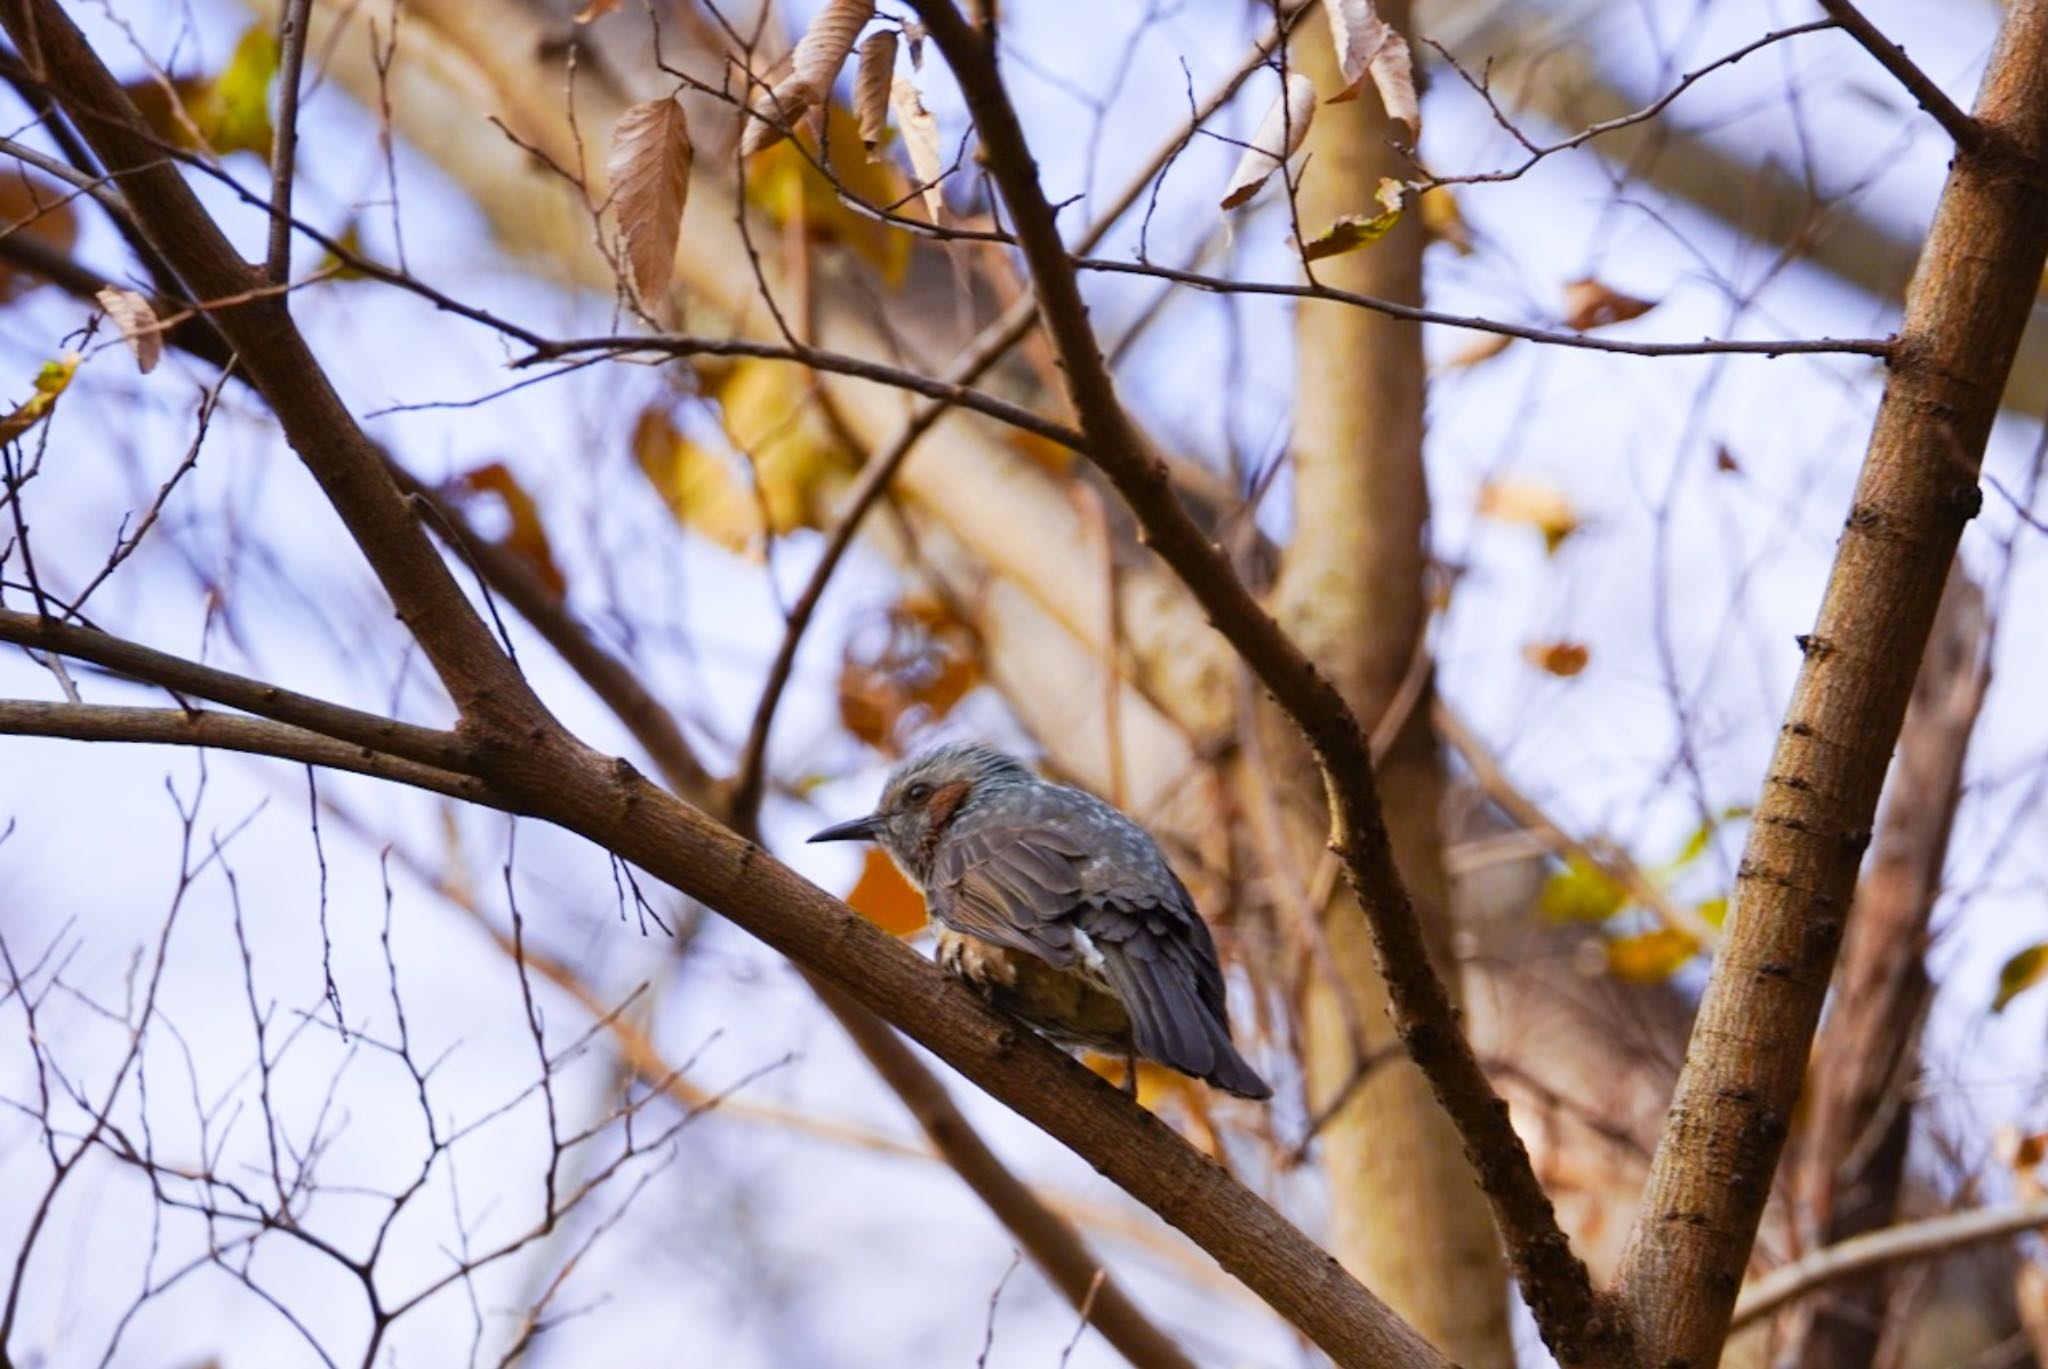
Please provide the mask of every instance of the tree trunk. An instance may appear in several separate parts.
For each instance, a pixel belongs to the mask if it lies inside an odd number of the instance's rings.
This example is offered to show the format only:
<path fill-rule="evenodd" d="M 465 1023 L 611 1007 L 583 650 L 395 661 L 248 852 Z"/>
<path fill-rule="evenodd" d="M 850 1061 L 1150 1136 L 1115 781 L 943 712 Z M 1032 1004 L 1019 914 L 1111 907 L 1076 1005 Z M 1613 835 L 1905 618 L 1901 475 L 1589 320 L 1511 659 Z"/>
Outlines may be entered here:
<path fill-rule="evenodd" d="M 1370 727 L 1396 703 L 1429 617 L 1426 536 L 1430 508 L 1422 455 L 1425 379 L 1420 327 L 1363 310 L 1304 300 L 1297 313 L 1298 387 L 1293 448 L 1294 525 L 1276 595 L 1276 615 Z M 1318 912 L 1330 964 L 1309 966 L 1301 985 L 1308 1094 L 1318 1115 L 1350 1091 L 1321 1133 L 1321 1160 L 1330 1185 L 1335 1249 L 1342 1261 L 1454 1360 L 1470 1369 L 1512 1365 L 1503 1262 L 1492 1219 L 1451 1124 L 1419 1070 L 1404 1057 L 1376 1067 L 1362 1084 L 1353 1079 L 1361 1059 L 1398 1051 L 1367 926 L 1349 890 L 1340 884 Z M 1424 681 L 1378 770 L 1395 862 L 1407 883 L 1437 964 L 1456 991 L 1440 821 L 1445 782 Z M 1408 174 L 1411 164 L 1389 142 L 1407 131 L 1389 122 L 1373 91 L 1318 111 L 1298 202 L 1302 230 L 1313 234 L 1342 214 L 1370 211 L 1380 178 Z M 1318 266 L 1318 278 L 1333 286 L 1419 305 L 1422 295 L 1423 226 L 1411 215 L 1381 242 Z M 1322 860 L 1329 827 L 1313 768 L 1298 763 L 1286 810 L 1296 878 L 1305 887 Z M 1295 60 L 1325 93 L 1340 86 L 1324 19 L 1316 18 L 1295 48 Z M 1269 756 L 1303 755 L 1285 724 L 1266 728 Z M 1385 20 L 1406 32 L 1408 5 L 1381 4 Z"/>
<path fill-rule="evenodd" d="M 1705 1369 L 1720 1353 L 1797 1097 L 1885 773 L 1962 528 L 1982 503 L 1976 475 L 2048 249 L 2048 0 L 2013 0 L 1976 108 L 1985 137 L 1956 155 L 1891 360 L 1891 373 L 1815 630 L 1801 640 L 1805 657 L 1741 864 L 1729 933 L 1715 964 L 1623 1268 L 1620 1286 L 1646 1362 L 1672 1369 Z"/>
<path fill-rule="evenodd" d="M 1829 1014 L 1819 1038 L 1797 1186 L 1816 1247 L 1887 1227 L 1896 1221 L 1912 1114 L 1910 1087 L 1917 1071 L 1921 1030 L 1932 989 L 1925 963 L 1930 915 L 1936 902 L 1969 741 L 1988 682 L 1984 596 L 1957 566 L 1952 574 L 1904 724 L 1871 866 L 1859 886 Z M 1880 1271 L 1839 1282 L 1818 1299 L 1796 1361 L 1804 1369 L 1859 1369 L 1875 1362 L 1885 1324 L 1887 1276 Z"/>

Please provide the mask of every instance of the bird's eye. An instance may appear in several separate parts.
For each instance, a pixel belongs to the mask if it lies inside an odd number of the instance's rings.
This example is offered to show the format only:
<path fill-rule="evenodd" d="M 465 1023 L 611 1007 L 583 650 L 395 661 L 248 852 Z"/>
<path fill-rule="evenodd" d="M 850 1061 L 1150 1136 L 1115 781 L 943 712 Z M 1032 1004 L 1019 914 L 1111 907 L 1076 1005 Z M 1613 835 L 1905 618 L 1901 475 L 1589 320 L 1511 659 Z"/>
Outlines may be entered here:
<path fill-rule="evenodd" d="M 905 792 L 906 799 L 913 804 L 921 804 L 929 800 L 933 792 L 932 786 L 928 783 L 920 781 L 909 785 Z"/>

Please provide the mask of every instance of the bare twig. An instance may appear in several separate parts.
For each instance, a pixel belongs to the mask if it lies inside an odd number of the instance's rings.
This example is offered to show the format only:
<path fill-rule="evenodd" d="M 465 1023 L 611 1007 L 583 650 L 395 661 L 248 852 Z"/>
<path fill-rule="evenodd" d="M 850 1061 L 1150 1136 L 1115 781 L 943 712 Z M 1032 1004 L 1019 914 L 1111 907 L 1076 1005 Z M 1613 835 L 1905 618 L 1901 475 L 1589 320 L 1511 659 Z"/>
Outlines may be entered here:
<path fill-rule="evenodd" d="M 1850 0 L 1818 0 L 1823 9 L 1901 83 L 1921 107 L 1947 130 L 1959 149 L 1975 150 L 1983 141 L 1984 126 L 1954 102 L 1931 78 L 1912 62 L 1903 49 L 1883 34 Z"/>
<path fill-rule="evenodd" d="M 300 87 L 308 36 L 311 0 L 289 0 L 280 15 L 280 67 L 278 77 L 278 108 L 273 130 L 271 212 L 265 273 L 272 284 L 281 285 L 289 279 L 292 229 L 291 212 L 297 146 Z"/>

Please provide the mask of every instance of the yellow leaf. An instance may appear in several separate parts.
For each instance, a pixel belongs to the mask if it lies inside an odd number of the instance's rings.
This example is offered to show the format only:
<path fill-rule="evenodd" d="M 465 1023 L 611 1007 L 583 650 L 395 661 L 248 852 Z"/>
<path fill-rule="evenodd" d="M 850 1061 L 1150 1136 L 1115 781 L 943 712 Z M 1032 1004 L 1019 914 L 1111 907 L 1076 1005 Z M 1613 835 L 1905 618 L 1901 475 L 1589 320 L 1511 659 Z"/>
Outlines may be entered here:
<path fill-rule="evenodd" d="M 1392 178 L 1381 178 L 1376 196 L 1382 212 L 1370 216 L 1359 214 L 1341 216 L 1327 229 L 1304 245 L 1302 251 L 1303 259 L 1310 262 L 1351 252 L 1377 241 L 1400 221 L 1405 190 L 1401 182 Z"/>
<path fill-rule="evenodd" d="M 12 412 L 0 420 L 0 443 L 17 441 L 49 414 L 75 374 L 80 362 L 79 354 L 67 351 L 57 360 L 45 363 L 39 370 L 33 384 L 34 393 Z"/>
<path fill-rule="evenodd" d="M 762 540 L 759 505 L 727 461 L 682 435 L 660 407 L 650 407 L 637 418 L 631 442 L 639 466 L 680 523 L 735 554 L 758 553 Z"/>
<path fill-rule="evenodd" d="M 761 359 L 743 359 L 726 371 L 711 392 L 719 405 L 727 435 L 733 447 L 748 458 L 760 501 L 767 510 L 770 530 L 779 535 L 801 528 L 823 526 L 832 494 L 859 464 L 813 395 L 813 379 L 802 367 Z"/>
<path fill-rule="evenodd" d="M 810 133 L 800 133 L 802 148 L 786 142 L 768 148 L 749 164 L 746 197 L 779 225 L 800 224 L 812 242 L 843 245 L 873 266 L 888 286 L 900 284 L 909 263 L 910 233 L 843 205 L 833 185 L 811 164 L 818 150 Z M 856 117 L 835 102 L 826 107 L 828 164 L 849 193 L 869 205 L 886 206 L 900 202 L 911 189 L 900 171 L 886 161 L 872 164 L 866 158 Z"/>
<path fill-rule="evenodd" d="M 901 937 L 915 936 L 927 926 L 925 899 L 906 880 L 889 857 L 878 849 L 871 848 L 866 852 L 862 871 L 856 884 L 846 897 L 846 903 L 865 918 L 891 934 Z"/>
<path fill-rule="evenodd" d="M 1543 533 L 1547 552 L 1553 552 L 1580 527 L 1580 520 L 1569 499 L 1553 486 L 1528 480 L 1487 481 L 1481 491 L 1477 510 L 1481 515 L 1504 521 L 1528 524 Z"/>
<path fill-rule="evenodd" d="M 2018 952 L 2008 959 L 1999 971 L 1997 988 L 1992 1005 L 1993 1013 L 2001 1012 L 2019 994 L 2048 978 L 2048 943 L 2037 943 Z"/>
<path fill-rule="evenodd" d="M 219 154 L 245 150 L 267 159 L 271 154 L 273 135 L 269 103 L 270 87 L 279 70 L 280 52 L 270 25 L 260 22 L 245 30 L 222 71 L 187 106 L 207 143 Z"/>
<path fill-rule="evenodd" d="M 1615 938 L 1607 946 L 1609 968 L 1616 977 L 1635 983 L 1658 983 L 1667 979 L 1690 961 L 1699 951 L 1698 943 L 1684 932 L 1669 928 L 1661 928 L 1646 933 Z"/>
<path fill-rule="evenodd" d="M 1545 643 L 1528 643 L 1523 648 L 1524 657 L 1536 668 L 1562 678 L 1571 678 L 1581 673 L 1589 662 L 1589 650 L 1584 644 L 1570 641 L 1557 641 Z"/>
<path fill-rule="evenodd" d="M 1575 855 L 1568 858 L 1564 868 L 1552 875 L 1539 896 L 1539 909 L 1551 922 L 1602 922 L 1621 911 L 1629 902 L 1626 891 L 1602 870 L 1581 856 Z"/>
<path fill-rule="evenodd" d="M 1657 302 L 1627 295 L 1590 277 L 1566 283 L 1563 292 L 1563 320 L 1566 327 L 1576 331 L 1584 331 L 1634 319 L 1654 308 Z"/>
<path fill-rule="evenodd" d="M 1460 256 L 1470 256 L 1475 251 L 1469 229 L 1463 217 L 1459 202 L 1449 186 L 1437 186 L 1420 195 L 1418 208 L 1428 239 L 1446 243 Z"/>

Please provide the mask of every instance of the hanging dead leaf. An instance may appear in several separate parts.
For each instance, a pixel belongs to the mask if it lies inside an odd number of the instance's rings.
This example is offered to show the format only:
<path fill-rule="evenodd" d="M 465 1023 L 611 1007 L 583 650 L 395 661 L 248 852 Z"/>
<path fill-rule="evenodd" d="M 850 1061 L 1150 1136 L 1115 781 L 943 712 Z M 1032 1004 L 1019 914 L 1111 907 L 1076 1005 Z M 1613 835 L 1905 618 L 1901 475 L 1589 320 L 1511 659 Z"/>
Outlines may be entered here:
<path fill-rule="evenodd" d="M 1578 514 L 1565 494 L 1551 485 L 1529 480 L 1488 481 L 1481 489 L 1477 510 L 1481 515 L 1503 521 L 1527 524 L 1538 529 L 1543 536 L 1547 551 L 1553 552 L 1581 526 Z"/>
<path fill-rule="evenodd" d="M 80 360 L 78 353 L 66 352 L 56 360 L 43 365 L 34 379 L 32 396 L 0 421 L 0 444 L 18 440 L 49 415 L 76 373 Z"/>
<path fill-rule="evenodd" d="M 1389 118 L 1407 125 L 1412 139 L 1419 136 L 1419 107 L 1414 84 L 1412 56 L 1407 40 L 1378 16 L 1373 0 L 1324 0 L 1344 87 L 1329 103 L 1354 101 L 1369 78 L 1380 96 Z"/>
<path fill-rule="evenodd" d="M 619 11 L 623 0 L 587 0 L 574 16 L 573 22 L 578 25 L 586 25 Z"/>
<path fill-rule="evenodd" d="M 1224 210 L 1234 209 L 1252 199 L 1269 177 L 1298 151 L 1309 130 L 1314 114 L 1316 98 L 1313 82 L 1298 72 L 1288 74 L 1283 92 L 1264 116 L 1251 142 L 1245 148 L 1219 205 Z"/>
<path fill-rule="evenodd" d="M 163 343 L 161 328 L 149 300 L 138 292 L 118 286 L 108 286 L 97 292 L 95 298 L 118 329 L 134 355 L 138 369 L 144 375 L 155 369 L 162 355 Z"/>
<path fill-rule="evenodd" d="M 944 198 L 941 183 L 944 167 L 939 130 L 935 120 L 925 108 L 918 87 L 906 78 L 896 78 L 891 87 L 891 102 L 931 221 L 937 225 L 944 218 Z"/>
<path fill-rule="evenodd" d="M 1581 643 L 1560 640 L 1546 643 L 1528 643 L 1522 648 L 1525 659 L 1536 668 L 1561 678 L 1571 678 L 1581 673 L 1589 663 L 1590 655 L 1589 648 Z"/>
<path fill-rule="evenodd" d="M 1460 257 L 1472 255 L 1475 249 L 1468 226 L 1463 217 L 1459 201 L 1449 186 L 1438 186 L 1424 192 L 1419 198 L 1418 209 L 1429 240 L 1447 243 Z"/>
<path fill-rule="evenodd" d="M 65 256 L 75 247 L 80 225 L 70 191 L 30 175 L 18 162 L 0 173 L 0 236 L 11 237 L 17 233 Z M 0 263 L 0 303 L 12 299 L 44 282 L 42 277 Z"/>
<path fill-rule="evenodd" d="M 1661 928 L 1641 934 L 1614 938 L 1607 943 L 1608 968 L 1617 978 L 1636 983 L 1662 983 L 1697 956 L 1700 948 L 1698 942 L 1684 932 L 1669 928 Z"/>
<path fill-rule="evenodd" d="M 977 636 L 937 599 L 915 595 L 891 607 L 883 617 L 858 630 L 848 639 L 837 688 L 841 720 L 848 731 L 870 745 L 894 753 L 907 729 L 942 719 L 982 678 Z"/>
<path fill-rule="evenodd" d="M 454 477 L 449 490 L 465 503 L 485 495 L 498 502 L 506 521 L 506 531 L 496 541 L 526 562 L 550 593 L 559 600 L 566 592 L 566 581 L 555 559 L 536 501 L 503 462 L 489 462 Z"/>
<path fill-rule="evenodd" d="M 1382 211 L 1375 215 L 1346 215 L 1339 218 L 1327 229 L 1301 248 L 1304 261 L 1312 262 L 1358 250 L 1384 237 L 1401 219 L 1405 187 L 1395 178 L 1381 178 L 1376 196 Z"/>
<path fill-rule="evenodd" d="M 825 108 L 826 135 L 822 149 L 811 133 L 800 133 L 798 142 L 771 147 L 752 163 L 747 179 L 746 196 L 780 225 L 798 222 L 811 242 L 843 244 L 873 266 L 890 287 L 900 283 L 908 266 L 912 238 L 903 230 L 849 207 L 832 181 L 818 171 L 813 159 L 821 159 L 850 196 L 870 205 L 896 204 L 910 191 L 909 183 L 889 161 L 870 162 L 863 152 L 854 115 L 842 106 L 834 103 Z"/>
<path fill-rule="evenodd" d="M 1716 446 L 1715 457 L 1715 468 L 1718 473 L 1739 473 L 1741 469 L 1740 463 L 1728 446 L 1721 444 Z"/>
<path fill-rule="evenodd" d="M 877 152 L 887 135 L 887 117 L 898 48 L 898 34 L 892 30 L 881 30 L 860 44 L 855 86 L 854 109 L 860 124 L 860 136 L 870 162 L 878 161 Z"/>
<path fill-rule="evenodd" d="M 1566 327 L 1575 331 L 1586 331 L 1633 319 L 1653 309 L 1657 302 L 1627 295 L 1589 277 L 1567 283 L 1563 289 L 1563 322 Z"/>
<path fill-rule="evenodd" d="M 693 153 L 683 108 L 673 97 L 636 103 L 622 114 L 614 128 L 607 166 L 612 188 L 612 202 L 622 234 L 633 288 L 643 307 L 653 311 L 664 298 L 673 275 Z"/>
<path fill-rule="evenodd" d="M 860 31 L 873 17 L 874 0 L 830 0 L 813 18 L 791 54 L 789 73 L 773 85 L 766 98 L 754 105 L 741 145 L 741 156 L 748 157 L 782 139 L 804 113 L 829 101 L 837 76 L 851 53 Z"/>
<path fill-rule="evenodd" d="M 1502 353 L 1515 339 L 1508 334 L 1483 332 L 1475 335 L 1472 341 L 1459 348 L 1444 358 L 1442 365 L 1448 368 L 1470 367 Z"/>
<path fill-rule="evenodd" d="M 865 854 L 862 871 L 856 883 L 846 896 L 845 902 L 862 916 L 890 934 L 901 937 L 915 936 L 924 930 L 928 921 L 925 899 L 904 877 L 890 858 L 878 849 L 870 848 Z"/>
<path fill-rule="evenodd" d="M 913 70 L 921 71 L 922 67 L 924 43 L 928 35 L 928 28 L 920 21 L 912 20 L 904 23 L 902 30 Z"/>

